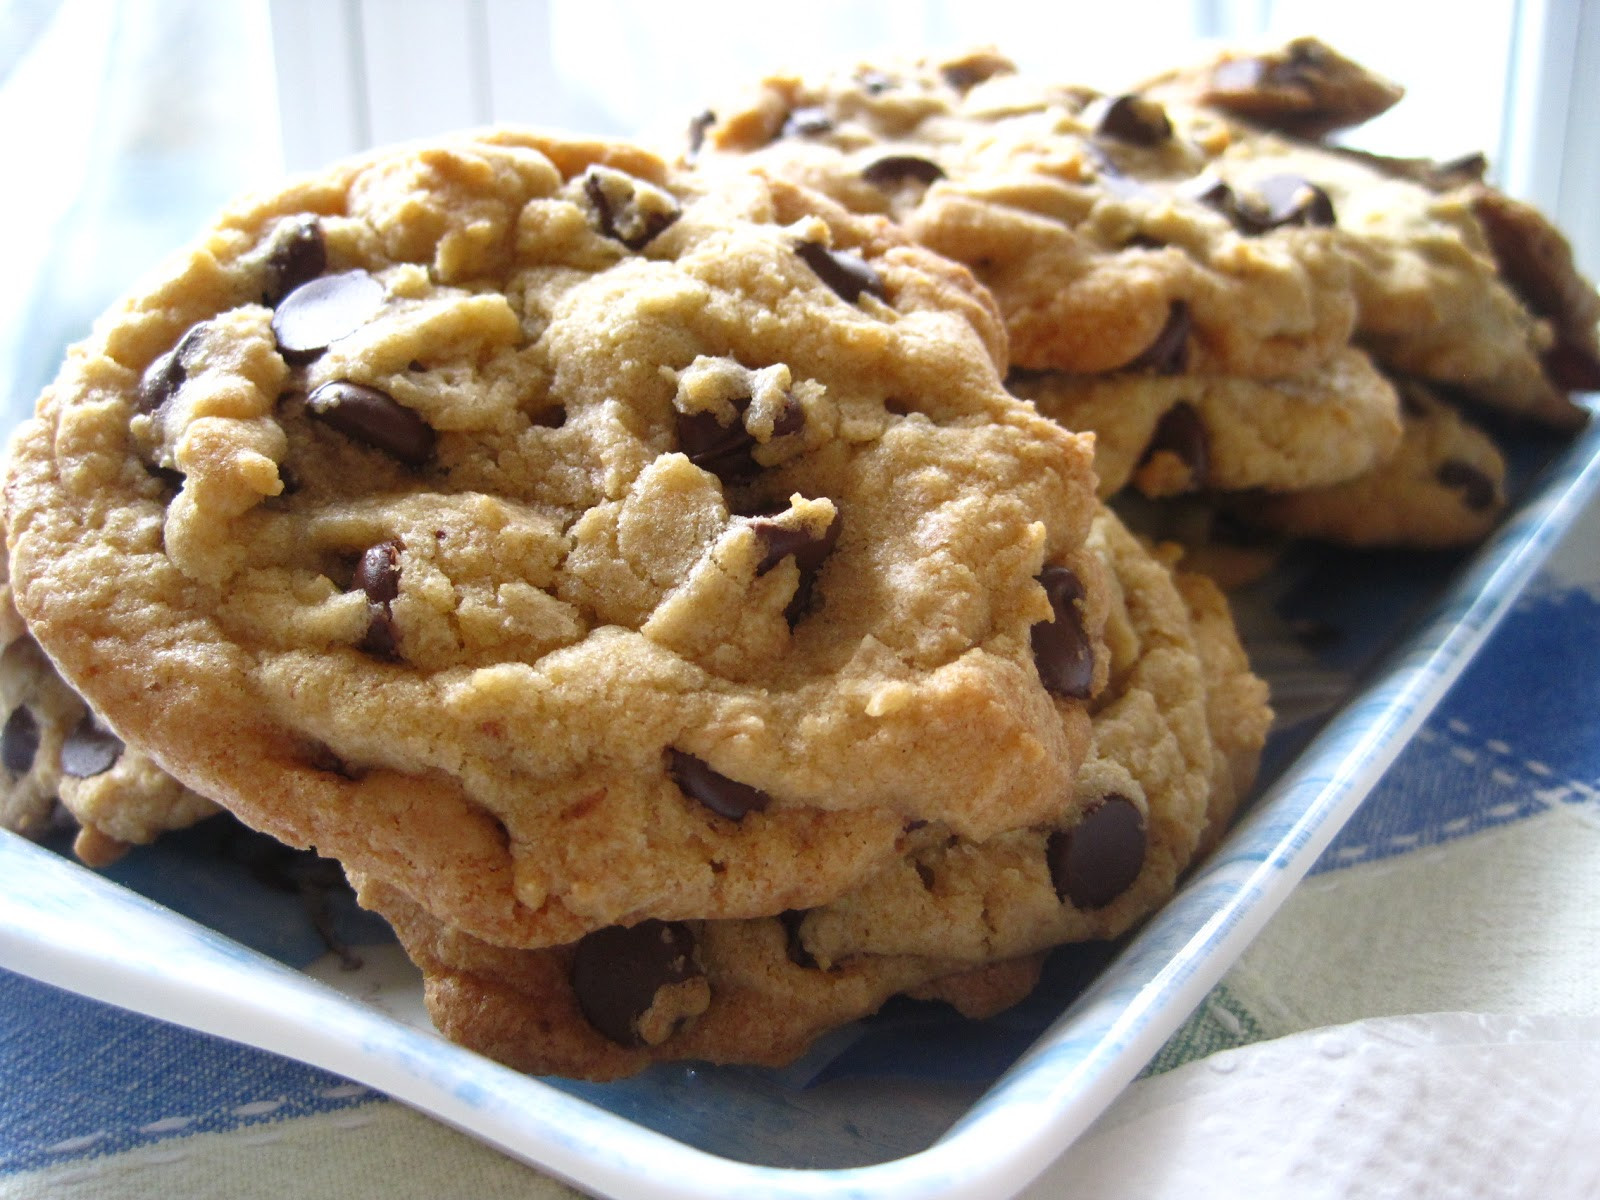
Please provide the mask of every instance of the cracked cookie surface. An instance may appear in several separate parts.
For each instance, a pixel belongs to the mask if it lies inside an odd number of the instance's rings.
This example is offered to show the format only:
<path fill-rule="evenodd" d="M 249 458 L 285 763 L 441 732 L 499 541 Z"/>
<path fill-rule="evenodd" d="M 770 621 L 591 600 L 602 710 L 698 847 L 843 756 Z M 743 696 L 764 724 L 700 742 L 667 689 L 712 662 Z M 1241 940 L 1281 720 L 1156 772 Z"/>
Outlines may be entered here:
<path fill-rule="evenodd" d="M 1067 791 L 1089 739 L 1084 699 L 1106 677 L 1099 635 L 1105 599 L 1084 541 L 1094 508 L 1090 448 L 1003 391 L 1004 334 L 990 300 L 964 270 L 919 248 L 880 219 L 856 217 L 789 184 L 749 177 L 712 183 L 676 173 L 637 148 L 502 130 L 367 156 L 238 207 L 76 347 L 19 439 L 5 489 L 18 606 L 66 678 L 131 743 L 259 829 L 339 859 L 492 943 L 554 945 L 621 921 L 765 915 L 825 901 L 901 852 L 907 826 L 933 820 L 980 839 L 1035 818 Z"/>

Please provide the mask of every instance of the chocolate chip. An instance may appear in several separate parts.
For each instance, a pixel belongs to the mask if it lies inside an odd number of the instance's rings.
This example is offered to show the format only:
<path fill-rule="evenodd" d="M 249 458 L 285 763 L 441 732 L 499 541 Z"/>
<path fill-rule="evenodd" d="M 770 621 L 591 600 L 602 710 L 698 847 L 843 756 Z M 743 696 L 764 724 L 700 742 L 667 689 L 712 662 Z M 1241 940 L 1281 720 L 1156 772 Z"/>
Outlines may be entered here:
<path fill-rule="evenodd" d="M 703 147 L 706 134 L 715 123 L 717 119 L 715 112 L 709 109 L 701 112 L 690 120 L 688 128 L 688 138 L 689 152 L 691 156 L 698 154 Z"/>
<path fill-rule="evenodd" d="M 1030 632 L 1032 650 L 1041 683 L 1048 692 L 1068 698 L 1086 699 L 1092 690 L 1094 670 L 1093 648 L 1086 631 L 1077 604 L 1086 597 L 1083 584 L 1074 572 L 1065 567 L 1048 566 L 1037 579 L 1044 588 L 1054 613 L 1054 620 L 1035 623 Z"/>
<path fill-rule="evenodd" d="M 1426 416 L 1432 411 L 1414 388 L 1402 383 L 1396 390 L 1400 400 L 1400 406 L 1403 414 L 1418 419 Z"/>
<path fill-rule="evenodd" d="M 747 480 L 759 473 L 760 467 L 752 455 L 756 440 L 746 431 L 741 419 L 737 418 L 729 426 L 721 424 L 714 413 L 706 411 L 691 413 L 677 413 L 676 430 L 679 447 L 691 462 L 714 475 L 726 483 L 735 483 Z"/>
<path fill-rule="evenodd" d="M 1145 820 L 1136 805 L 1122 796 L 1110 795 L 1091 808 L 1074 828 L 1052 834 L 1047 843 L 1047 860 L 1057 897 L 1081 909 L 1100 909 L 1113 901 L 1133 884 L 1142 870 L 1146 846 Z"/>
<path fill-rule="evenodd" d="M 418 413 L 400 404 L 382 390 L 345 380 L 333 380 L 319 386 L 307 398 L 307 407 L 311 414 L 345 435 L 387 453 L 409 465 L 420 466 L 427 462 L 435 447 L 436 434 Z"/>
<path fill-rule="evenodd" d="M 1221 213 L 1241 232 L 1250 235 L 1259 235 L 1278 228 L 1293 226 L 1331 226 L 1337 221 L 1331 199 L 1323 189 L 1301 177 L 1283 174 L 1267 177 L 1253 183 L 1248 193 L 1238 193 L 1219 177 L 1207 172 L 1183 184 L 1178 191 L 1183 197 L 1201 202 Z"/>
<path fill-rule="evenodd" d="M 333 343 L 359 329 L 375 316 L 384 303 L 385 289 L 381 282 L 363 269 L 316 277 L 289 292 L 277 306 L 272 318 L 272 326 L 278 346 L 287 362 L 302 364 L 314 360 Z"/>
<path fill-rule="evenodd" d="M 922 861 L 914 862 L 914 867 L 921 883 L 925 890 L 932 892 L 935 887 L 936 875 L 932 867 Z"/>
<path fill-rule="evenodd" d="M 372 604 L 386 604 L 398 597 L 400 577 L 399 557 L 403 547 L 398 541 L 390 540 L 370 547 L 362 555 L 352 578 L 352 587 L 363 591 Z"/>
<path fill-rule="evenodd" d="M 888 155 L 876 159 L 861 170 L 862 178 L 872 186 L 885 189 L 896 187 L 907 182 L 930 184 L 945 177 L 945 171 L 936 163 L 923 157 L 912 155 Z"/>
<path fill-rule="evenodd" d="M 1192 325 L 1187 304 L 1181 300 L 1175 300 L 1170 303 L 1168 320 L 1153 342 L 1122 369 L 1132 371 L 1147 371 L 1160 375 L 1180 375 L 1187 369 Z"/>
<path fill-rule="evenodd" d="M 821 136 L 834 130 L 834 123 L 821 106 L 808 106 L 793 110 L 787 117 L 780 131 L 780 137 L 806 137 Z"/>
<path fill-rule="evenodd" d="M 703 976 L 704 972 L 697 962 L 695 937 L 687 924 L 648 919 L 632 927 L 612 926 L 588 934 L 576 945 L 570 976 L 576 1002 L 585 1019 L 600 1033 L 619 1045 L 635 1047 L 647 1044 L 639 1025 L 655 1004 L 661 989 Z"/>
<path fill-rule="evenodd" d="M 1188 470 L 1191 490 L 1203 489 L 1209 481 L 1209 437 L 1197 410 L 1187 402 L 1180 401 L 1164 413 L 1158 422 L 1141 461 L 1148 462 L 1157 454 L 1163 452 L 1175 455 Z"/>
<path fill-rule="evenodd" d="M 1222 179 L 1208 170 L 1180 184 L 1177 190 L 1180 197 L 1201 203 L 1221 213 L 1231 221 L 1236 204 L 1232 188 Z"/>
<path fill-rule="evenodd" d="M 762 468 L 752 455 L 757 442 L 744 426 L 743 418 L 751 402 L 751 397 L 742 397 L 732 401 L 737 415 L 731 424 L 725 425 L 710 411 L 677 414 L 675 423 L 679 449 L 696 465 L 715 475 L 725 483 L 745 482 L 759 474 Z M 773 422 L 772 437 L 782 437 L 799 432 L 805 425 L 805 411 L 791 395 L 786 395 L 782 407 Z"/>
<path fill-rule="evenodd" d="M 785 558 L 792 555 L 803 573 L 816 570 L 838 542 L 841 524 L 837 511 L 821 537 L 814 536 L 806 528 L 792 528 L 764 518 L 751 519 L 750 526 L 764 545 L 764 555 L 757 568 L 757 576 L 764 575 Z"/>
<path fill-rule="evenodd" d="M 1542 357 L 1542 365 L 1547 378 L 1558 387 L 1571 391 L 1600 391 L 1600 361 L 1590 351 L 1570 343 L 1562 342 L 1547 350 Z"/>
<path fill-rule="evenodd" d="M 668 748 L 668 772 L 682 791 L 719 815 L 737 822 L 750 812 L 762 812 L 770 803 L 771 798 L 763 791 L 720 774 L 699 758 L 673 748 Z"/>
<path fill-rule="evenodd" d="M 0 732 L 0 764 L 16 778 L 24 775 L 32 768 L 40 743 L 40 730 L 36 719 L 29 708 L 20 706 L 11 712 Z"/>
<path fill-rule="evenodd" d="M 864 292 L 883 299 L 886 293 L 881 279 L 876 270 L 859 255 L 850 251 L 836 251 L 819 242 L 801 242 L 796 245 L 796 252 L 827 286 L 848 303 L 856 303 Z"/>
<path fill-rule="evenodd" d="M 101 726 L 90 713 L 86 715 L 63 741 L 60 753 L 60 765 L 64 774 L 76 778 L 89 778 L 105 772 L 115 765 L 124 750 L 124 743 L 115 734 Z"/>
<path fill-rule="evenodd" d="M 155 359 L 146 370 L 140 381 L 137 396 L 138 409 L 142 412 L 152 412 L 169 399 L 185 381 L 192 356 L 204 338 L 206 323 L 202 322 L 190 327 L 173 349 Z"/>
<path fill-rule="evenodd" d="M 314 216 L 304 216 L 281 227 L 274 238 L 264 270 L 263 289 L 263 304 L 275 308 L 296 288 L 322 275 L 327 266 L 326 246 L 320 221 Z"/>
<path fill-rule="evenodd" d="M 1498 490 L 1493 480 L 1476 467 L 1462 460 L 1447 460 L 1438 466 L 1435 473 L 1438 482 L 1445 487 L 1460 492 L 1463 503 L 1472 511 L 1483 512 L 1493 508 L 1498 500 Z"/>
<path fill-rule="evenodd" d="M 899 82 L 896 78 L 880 70 L 869 68 L 859 73 L 857 79 L 869 96 L 877 96 L 896 87 Z"/>
<path fill-rule="evenodd" d="M 667 193 L 652 189 L 653 205 L 642 202 L 641 182 L 622 172 L 605 168 L 591 167 L 585 174 L 583 185 L 585 193 L 595 210 L 601 231 L 606 236 L 620 242 L 631 251 L 638 252 L 682 215 L 676 203 Z"/>
<path fill-rule="evenodd" d="M 757 568 L 758 577 L 768 572 L 786 557 L 793 557 L 799 572 L 799 580 L 794 594 L 785 610 L 785 616 L 792 629 L 811 607 L 817 577 L 824 561 L 837 545 L 842 529 L 841 515 L 837 511 L 819 539 L 803 529 L 794 529 L 760 517 L 750 520 L 751 527 L 764 544 L 765 552 Z"/>
<path fill-rule="evenodd" d="M 1292 226 L 1333 226 L 1336 219 L 1331 199 L 1323 189 L 1298 176 L 1281 174 L 1264 178 L 1253 183 L 1249 192 L 1236 198 L 1231 217 L 1243 232 L 1257 234 Z"/>
<path fill-rule="evenodd" d="M 1112 97 L 1103 97 L 1090 104 L 1083 114 L 1085 122 L 1092 126 L 1096 135 L 1139 146 L 1154 147 L 1172 138 L 1172 126 L 1163 107 L 1157 102 L 1135 94 L 1124 94 Z"/>
<path fill-rule="evenodd" d="M 819 963 L 804 945 L 801 935 L 801 927 L 807 914 L 806 910 L 791 909 L 780 913 L 778 918 L 785 932 L 786 938 L 786 956 L 791 963 L 801 968 L 814 970 L 819 968 Z"/>
<path fill-rule="evenodd" d="M 791 394 L 786 393 L 782 408 L 773 423 L 772 437 L 787 436 L 801 431 L 805 425 L 805 411 Z"/>
<path fill-rule="evenodd" d="M 1008 70 L 999 60 L 980 58 L 948 64 L 941 68 L 941 74 L 945 82 L 954 89 L 963 93 L 995 76 Z"/>
<path fill-rule="evenodd" d="M 370 547 L 362 554 L 352 578 L 352 588 L 364 592 L 368 601 L 368 627 L 360 644 L 361 649 L 378 657 L 398 658 L 400 636 L 389 605 L 399 594 L 400 573 L 399 558 L 403 546 L 398 541 L 390 540 Z"/>

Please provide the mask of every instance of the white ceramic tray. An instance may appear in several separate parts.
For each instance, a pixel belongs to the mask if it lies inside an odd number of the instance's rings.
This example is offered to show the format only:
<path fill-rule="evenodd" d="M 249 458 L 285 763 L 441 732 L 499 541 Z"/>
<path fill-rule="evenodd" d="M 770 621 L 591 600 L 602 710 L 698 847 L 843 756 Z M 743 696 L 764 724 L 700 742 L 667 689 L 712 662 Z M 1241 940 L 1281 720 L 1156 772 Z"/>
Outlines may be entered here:
<path fill-rule="evenodd" d="M 1419 555 L 1307 555 L 1240 600 L 1241 618 L 1258 665 L 1273 683 L 1280 720 L 1263 774 L 1271 781 L 1222 848 L 1139 934 L 1120 947 L 1067 947 L 1052 957 L 1039 991 L 1016 1010 L 985 1024 L 964 1022 L 935 1006 L 900 1003 L 830 1039 L 786 1071 L 663 1066 L 622 1084 L 592 1085 L 525 1078 L 444 1041 L 426 1027 L 417 974 L 375 925 L 347 912 L 341 939 L 356 944 L 364 968 L 348 971 L 304 948 L 322 944 L 306 928 L 284 936 L 253 898 L 245 869 L 218 888 L 219 835 L 179 834 L 129 858 L 106 878 L 12 835 L 0 836 L 0 966 L 101 1000 L 315 1064 L 385 1092 L 592 1192 L 633 1198 L 1002 1197 L 1020 1189 L 1068 1146 L 1156 1053 L 1279 906 L 1476 651 L 1572 518 L 1600 491 L 1600 421 L 1541 471 L 1528 497 L 1491 542 L 1469 560 Z M 1331 624 L 1340 636 L 1296 640 Z"/>

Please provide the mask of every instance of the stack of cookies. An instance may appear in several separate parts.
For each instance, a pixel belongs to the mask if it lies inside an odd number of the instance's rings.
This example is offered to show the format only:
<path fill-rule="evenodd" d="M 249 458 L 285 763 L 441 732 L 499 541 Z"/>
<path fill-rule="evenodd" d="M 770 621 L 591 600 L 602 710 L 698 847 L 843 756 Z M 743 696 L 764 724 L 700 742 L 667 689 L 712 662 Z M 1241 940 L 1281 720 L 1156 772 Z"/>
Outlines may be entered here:
<path fill-rule="evenodd" d="M 433 1020 L 453 1039 L 526 1071 L 612 1079 L 665 1059 L 776 1064 L 902 993 L 987 1016 L 1027 996 L 1051 947 L 1122 935 L 1161 905 L 1250 790 L 1272 715 L 1221 590 L 1172 544 L 1132 533 L 1109 499 L 1191 497 L 1282 531 L 1342 537 L 1329 513 L 1390 491 L 1395 542 L 1436 544 L 1419 514 L 1441 497 L 1485 529 L 1504 500 L 1494 444 L 1456 407 L 1458 394 L 1561 428 L 1578 420 L 1565 392 L 1596 365 L 1593 294 L 1538 215 L 1442 168 L 1364 160 L 1310 141 L 1393 100 L 1387 86 L 1312 42 L 1272 56 L 1229 59 L 1116 98 L 1021 79 L 996 55 L 759 84 L 751 98 L 697 120 L 681 162 L 631 144 L 502 128 L 372 153 L 235 208 L 79 344 L 12 443 L 4 486 L 12 611 L 1 666 L 5 826 L 36 834 L 65 806 L 90 864 L 222 808 L 281 841 L 334 858 L 423 970 Z M 1414 206 L 1368 197 L 1368 174 Z"/>
<path fill-rule="evenodd" d="M 1262 529 L 1355 546 L 1442 547 L 1475 543 L 1506 507 L 1506 465 L 1492 431 L 1509 420 L 1570 432 L 1585 419 L 1569 393 L 1600 388 L 1600 297 L 1575 271 L 1569 246 L 1538 212 L 1486 186 L 1481 157 L 1444 164 L 1358 154 L 1325 140 L 1389 109 L 1402 90 L 1308 37 L 1262 53 L 1226 53 L 1195 68 L 1172 71 L 1118 95 L 1022 77 L 997 53 L 850 70 L 819 78 L 774 77 L 696 123 L 691 152 L 704 165 L 758 166 L 824 191 L 855 211 L 886 213 L 920 242 L 967 265 L 997 298 L 1011 338 L 1011 389 L 1069 428 L 1094 431 L 1101 493 L 1194 498 Z"/>

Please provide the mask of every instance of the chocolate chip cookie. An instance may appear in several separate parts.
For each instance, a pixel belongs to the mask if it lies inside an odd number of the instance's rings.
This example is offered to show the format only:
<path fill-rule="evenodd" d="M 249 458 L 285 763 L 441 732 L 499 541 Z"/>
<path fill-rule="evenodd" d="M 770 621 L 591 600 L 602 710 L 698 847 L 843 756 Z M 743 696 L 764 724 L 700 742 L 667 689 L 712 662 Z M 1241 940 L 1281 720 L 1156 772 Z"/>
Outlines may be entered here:
<path fill-rule="evenodd" d="M 1103 497 L 1131 485 L 1149 497 L 1165 497 L 1196 491 L 1293 490 L 1333 484 L 1368 471 L 1395 452 L 1401 437 L 1400 403 L 1394 387 L 1363 352 L 1350 346 L 1304 376 L 1278 380 L 1134 371 L 1088 376 L 1051 372 L 1012 371 L 1008 384 L 1016 394 L 1032 399 L 1041 412 L 1070 429 L 1095 432 L 1095 463 Z"/>
<path fill-rule="evenodd" d="M 1038 981 L 1039 956 L 976 967 L 959 961 L 896 956 L 864 956 L 824 971 L 795 946 L 791 921 L 781 917 L 716 921 L 658 921 L 601 929 L 570 946 L 525 950 L 495 946 L 445 925 L 395 889 L 362 888 L 360 900 L 383 914 L 397 930 L 408 953 L 424 971 L 427 1006 L 436 1027 L 451 1040 L 521 1071 L 605 1080 L 634 1074 L 654 1062 L 690 1060 L 780 1067 L 800 1056 L 819 1035 L 877 1011 L 888 998 L 903 993 L 949 1002 L 968 1017 L 984 1018 L 1023 999 Z"/>
<path fill-rule="evenodd" d="M 1222 593 L 1196 577 L 1180 587 L 1164 560 L 1148 552 L 1107 513 L 1098 518 L 1090 544 L 1113 576 L 1114 603 L 1106 626 L 1113 668 L 1094 717 L 1095 748 L 1053 822 L 975 843 L 932 824 L 913 832 L 910 853 L 831 904 L 759 920 L 647 922 L 593 932 L 572 946 L 534 950 L 498 948 L 447 927 L 391 889 L 361 881 L 360 898 L 387 916 L 424 972 L 430 1014 L 450 1038 L 523 1070 L 607 1078 L 639 1070 L 650 1062 L 687 1059 L 779 1065 L 799 1055 L 821 1033 L 871 1013 L 895 993 L 946 1000 L 971 1017 L 987 1015 L 1023 998 L 1036 981 L 1040 953 L 1062 941 L 1115 936 L 1160 904 L 1202 840 L 1210 842 L 1250 783 L 1270 716 L 1263 683 L 1248 671 Z"/>
<path fill-rule="evenodd" d="M 40 837 L 63 818 L 80 826 L 73 850 L 89 865 L 102 866 L 116 859 L 131 845 L 148 843 L 167 830 L 185 827 L 217 812 L 216 806 L 177 783 L 144 754 L 127 746 L 60 678 L 49 659 L 26 630 L 11 601 L 9 582 L 0 562 L 0 709 L 5 713 L 0 742 L 0 827 L 29 837 Z"/>
<path fill-rule="evenodd" d="M 854 954 L 940 954 L 982 961 L 1017 957 L 1065 942 L 1118 936 L 1161 905 L 1200 848 L 1213 846 L 1251 785 L 1272 716 L 1265 683 L 1250 670 L 1223 593 L 1205 577 L 1174 571 L 1107 512 L 1096 523 L 1095 544 L 1117 584 L 1106 636 L 1112 652 L 1112 680 L 1094 709 L 1094 746 L 1077 779 L 1077 804 L 1054 822 L 979 842 L 928 831 L 915 851 L 842 898 L 807 913 L 798 928 L 801 945 L 824 965 L 847 960 Z"/>
<path fill-rule="evenodd" d="M 1340 484 L 1298 492 L 1237 498 L 1231 510 L 1251 523 L 1284 533 L 1358 547 L 1401 547 L 1433 549 L 1475 545 L 1493 528 L 1506 509 L 1506 462 L 1494 439 L 1437 390 L 1416 380 L 1402 380 L 1398 387 L 1404 403 L 1404 433 L 1398 451 L 1371 471 Z"/>
<path fill-rule="evenodd" d="M 65 678 L 124 739 L 258 829 L 333 857 L 487 943 L 569 945 L 591 930 L 638 921 L 759 917 L 825 902 L 904 852 L 908 831 L 932 822 L 978 840 L 1046 818 L 1068 793 L 1089 741 L 1088 699 L 1106 680 L 1101 571 L 1084 544 L 1094 509 L 1091 447 L 1004 391 L 1000 316 L 967 271 L 917 246 L 882 218 L 855 216 L 782 180 L 686 175 L 635 147 L 501 130 L 372 154 L 237 206 L 75 348 L 18 439 L 4 488 L 17 606 Z"/>

